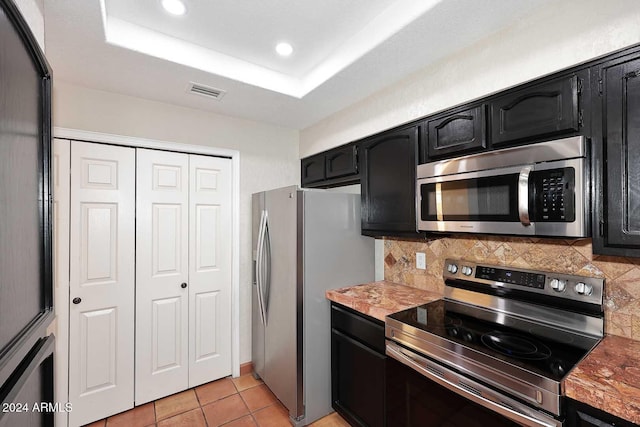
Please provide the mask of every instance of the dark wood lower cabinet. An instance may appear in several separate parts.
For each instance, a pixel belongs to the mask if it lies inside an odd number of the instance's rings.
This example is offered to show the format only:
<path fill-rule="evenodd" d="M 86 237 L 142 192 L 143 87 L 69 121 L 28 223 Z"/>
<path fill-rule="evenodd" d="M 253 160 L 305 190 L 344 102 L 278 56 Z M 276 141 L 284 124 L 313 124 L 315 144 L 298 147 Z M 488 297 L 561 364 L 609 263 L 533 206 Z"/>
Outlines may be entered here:
<path fill-rule="evenodd" d="M 605 412 L 580 402 L 571 399 L 567 399 L 567 416 L 566 423 L 567 427 L 628 427 L 637 426 L 637 425 Z"/>
<path fill-rule="evenodd" d="M 385 427 L 385 383 L 384 324 L 374 319 L 367 318 L 351 310 L 332 303 L 332 328 L 331 332 L 332 368 L 332 407 L 353 426 Z"/>

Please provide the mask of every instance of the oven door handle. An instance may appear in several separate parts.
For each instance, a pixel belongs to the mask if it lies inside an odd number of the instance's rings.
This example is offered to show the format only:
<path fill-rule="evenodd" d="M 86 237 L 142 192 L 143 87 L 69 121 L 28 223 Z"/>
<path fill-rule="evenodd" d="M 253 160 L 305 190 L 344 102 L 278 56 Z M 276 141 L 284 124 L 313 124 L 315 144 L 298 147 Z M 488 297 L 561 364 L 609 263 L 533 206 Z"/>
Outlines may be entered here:
<path fill-rule="evenodd" d="M 530 173 L 534 167 L 531 166 L 527 166 L 522 168 L 519 174 L 518 181 L 518 209 L 519 219 L 523 226 L 531 226 L 530 218 L 529 207 L 529 179 Z"/>
<path fill-rule="evenodd" d="M 483 396 L 480 390 L 482 386 L 442 366 L 435 364 L 432 365 L 424 358 L 393 343 L 387 342 L 386 347 L 386 354 L 401 363 L 415 370 L 424 376 L 442 386 L 468 399 L 509 419 L 528 427 L 562 427 L 560 422 L 550 418 L 542 420 L 520 412 L 512 408 Z M 452 377 L 458 381 L 458 385 L 451 381 Z"/>

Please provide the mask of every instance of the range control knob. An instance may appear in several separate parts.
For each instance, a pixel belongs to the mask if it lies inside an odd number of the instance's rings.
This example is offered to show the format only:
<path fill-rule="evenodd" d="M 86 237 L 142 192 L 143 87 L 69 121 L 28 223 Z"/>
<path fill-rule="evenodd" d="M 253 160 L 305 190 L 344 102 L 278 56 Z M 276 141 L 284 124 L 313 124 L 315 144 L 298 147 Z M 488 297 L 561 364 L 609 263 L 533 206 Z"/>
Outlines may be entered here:
<path fill-rule="evenodd" d="M 575 290 L 578 294 L 587 296 L 592 294 L 593 289 L 592 285 L 584 283 L 585 282 L 577 282 L 575 286 Z"/>
<path fill-rule="evenodd" d="M 559 279 L 555 278 L 551 280 L 550 284 L 551 288 L 557 292 L 564 292 L 566 288 L 566 281 Z"/>
<path fill-rule="evenodd" d="M 463 266 L 462 269 L 462 273 L 467 276 L 470 276 L 472 274 L 473 270 L 473 268 L 468 266 Z"/>
<path fill-rule="evenodd" d="M 458 270 L 458 266 L 455 264 L 448 264 L 447 268 L 447 272 L 448 271 L 453 274 L 456 274 Z"/>

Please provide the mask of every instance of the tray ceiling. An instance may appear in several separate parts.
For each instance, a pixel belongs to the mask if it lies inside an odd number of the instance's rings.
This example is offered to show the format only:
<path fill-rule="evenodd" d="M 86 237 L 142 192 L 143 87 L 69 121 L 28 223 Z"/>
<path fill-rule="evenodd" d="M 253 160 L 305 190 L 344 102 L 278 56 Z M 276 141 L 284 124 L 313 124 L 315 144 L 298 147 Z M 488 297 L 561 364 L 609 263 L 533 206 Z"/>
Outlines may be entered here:
<path fill-rule="evenodd" d="M 551 0 L 327 0 L 319 1 L 281 0 L 262 1 L 256 0 L 184 0 L 188 12 L 180 17 L 171 16 L 162 9 L 159 0 L 58 0 L 45 3 L 46 43 L 47 55 L 54 68 L 56 78 L 79 85 L 301 129 L 459 50 L 471 45 L 533 12 Z M 225 91 L 224 99 L 217 101 L 186 93 L 191 81 Z M 290 42 L 295 51 L 288 57 L 278 56 L 273 48 L 280 41 Z"/>

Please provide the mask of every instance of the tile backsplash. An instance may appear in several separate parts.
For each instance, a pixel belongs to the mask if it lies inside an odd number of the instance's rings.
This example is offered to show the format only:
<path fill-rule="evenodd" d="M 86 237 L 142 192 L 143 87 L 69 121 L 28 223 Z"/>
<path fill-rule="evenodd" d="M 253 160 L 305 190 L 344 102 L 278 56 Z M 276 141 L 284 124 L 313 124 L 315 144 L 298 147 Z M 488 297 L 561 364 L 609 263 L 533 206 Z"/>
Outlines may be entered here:
<path fill-rule="evenodd" d="M 628 258 L 592 255 L 591 239 L 573 240 L 557 240 L 530 238 L 469 236 L 469 237 L 447 237 L 424 240 L 384 239 L 384 275 L 386 280 L 436 292 L 443 293 L 444 285 L 442 274 L 445 258 L 464 259 L 491 264 L 567 273 L 593 277 L 605 277 L 605 333 L 640 340 L 640 258 Z M 426 253 L 427 270 L 416 269 L 416 252 Z"/>

